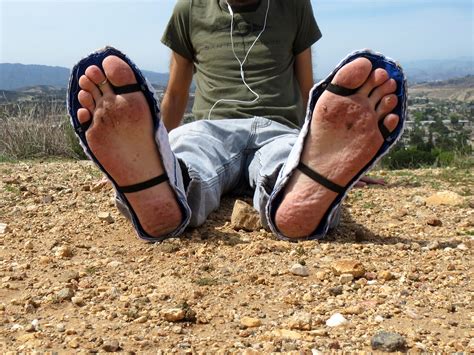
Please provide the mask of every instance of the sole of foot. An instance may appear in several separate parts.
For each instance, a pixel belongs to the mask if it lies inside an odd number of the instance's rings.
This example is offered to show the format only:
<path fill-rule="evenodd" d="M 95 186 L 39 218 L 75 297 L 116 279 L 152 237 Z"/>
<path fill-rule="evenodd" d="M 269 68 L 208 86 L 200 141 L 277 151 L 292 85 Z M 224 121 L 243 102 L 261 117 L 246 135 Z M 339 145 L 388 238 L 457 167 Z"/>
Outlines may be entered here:
<path fill-rule="evenodd" d="M 331 181 L 341 186 L 346 186 L 374 157 L 384 141 L 378 125 L 380 119 L 390 133 L 398 126 L 399 116 L 392 113 L 398 103 L 396 93 L 397 85 L 384 69 L 373 69 L 370 60 L 366 58 L 359 58 L 342 67 L 333 78 L 332 83 L 349 89 L 359 88 L 355 94 L 348 96 L 340 96 L 328 91 L 323 92 L 314 109 L 309 132 L 305 140 L 301 161 L 310 168 Z M 275 222 L 279 231 L 287 237 L 297 239 L 306 237 L 315 231 L 337 194 L 311 179 L 296 169 L 284 191 L 282 202 L 276 211 Z"/>
<path fill-rule="evenodd" d="M 77 112 L 78 121 L 82 124 L 92 120 L 90 127 L 86 130 L 86 138 L 91 151 L 103 167 L 119 186 L 130 186 L 156 177 L 164 173 L 163 165 L 154 137 L 153 122 L 148 104 L 143 93 L 138 92 L 116 95 L 111 85 L 118 87 L 136 83 L 135 75 L 129 65 L 119 57 L 111 55 L 105 58 L 102 63 L 103 71 L 96 65 L 89 66 L 79 80 L 79 85 L 81 89 L 78 94 L 78 99 L 82 107 Z M 142 227 L 150 236 L 161 237 L 175 230 L 182 221 L 182 214 L 174 193 L 168 183 L 165 182 L 145 190 L 124 194 L 138 218 Z"/>

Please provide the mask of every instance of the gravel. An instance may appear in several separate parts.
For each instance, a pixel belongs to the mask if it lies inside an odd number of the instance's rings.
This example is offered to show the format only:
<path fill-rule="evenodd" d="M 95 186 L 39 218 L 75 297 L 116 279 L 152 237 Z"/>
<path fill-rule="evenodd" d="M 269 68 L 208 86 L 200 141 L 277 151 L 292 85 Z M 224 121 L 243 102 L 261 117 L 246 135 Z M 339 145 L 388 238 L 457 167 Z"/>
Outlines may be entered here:
<path fill-rule="evenodd" d="M 155 244 L 139 241 L 129 223 L 112 206 L 113 190 L 106 184 L 97 189 L 100 173 L 87 162 L 0 163 L 0 335 L 4 350 L 15 352 L 56 352 L 193 353 L 237 352 L 246 354 L 296 351 L 326 353 L 336 350 L 351 352 L 361 351 L 460 352 L 474 352 L 472 266 L 474 212 L 469 205 L 472 200 L 472 177 L 462 170 L 378 171 L 388 182 L 388 186 L 353 189 L 344 205 L 341 226 L 324 240 L 293 243 L 278 240 L 265 229 L 237 230 L 230 224 L 235 198 L 224 198 L 221 210 L 213 213 L 203 227 L 187 230 L 182 237 Z M 325 323 L 337 313 L 347 321 L 337 327 Z"/>

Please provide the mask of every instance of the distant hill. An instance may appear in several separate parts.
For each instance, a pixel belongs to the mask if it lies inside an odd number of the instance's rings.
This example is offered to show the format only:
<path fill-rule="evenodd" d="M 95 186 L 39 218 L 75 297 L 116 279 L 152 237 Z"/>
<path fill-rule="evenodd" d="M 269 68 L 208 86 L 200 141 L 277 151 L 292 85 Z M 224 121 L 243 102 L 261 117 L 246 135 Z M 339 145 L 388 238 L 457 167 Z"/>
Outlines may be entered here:
<path fill-rule="evenodd" d="M 465 102 L 474 102 L 474 75 L 465 76 L 467 77 L 432 82 L 422 83 L 410 86 L 409 91 L 410 95 L 417 96 L 423 96 L 429 98 L 435 99 L 464 101 Z"/>
<path fill-rule="evenodd" d="M 39 86 L 50 86 L 56 88 L 67 88 L 70 73 L 70 69 L 62 67 L 56 67 L 41 65 L 28 65 L 20 64 L 0 63 L 0 90 L 18 90 L 26 87 Z M 164 73 L 158 73 L 150 71 L 143 71 L 144 74 L 151 83 L 158 86 L 166 86 L 168 81 L 169 75 Z"/>
<path fill-rule="evenodd" d="M 401 63 L 404 70 L 410 83 L 416 83 L 447 80 L 455 78 L 459 78 L 471 75 L 474 75 L 474 62 L 472 58 L 458 58 L 460 59 L 446 60 L 426 60 L 403 62 Z"/>
<path fill-rule="evenodd" d="M 0 63 L 0 90 L 17 90 L 25 87 L 42 85 L 46 85 L 61 88 L 66 88 L 68 83 L 70 69 L 62 67 L 56 67 L 41 65 L 32 65 Z M 402 65 L 407 75 L 408 81 L 412 84 L 444 80 L 463 77 L 470 75 L 474 75 L 474 64 L 472 59 L 468 58 L 461 58 L 452 60 L 425 60 L 419 61 L 403 62 Z M 160 73 L 143 70 L 144 75 L 156 86 L 166 87 L 170 75 L 166 73 Z"/>

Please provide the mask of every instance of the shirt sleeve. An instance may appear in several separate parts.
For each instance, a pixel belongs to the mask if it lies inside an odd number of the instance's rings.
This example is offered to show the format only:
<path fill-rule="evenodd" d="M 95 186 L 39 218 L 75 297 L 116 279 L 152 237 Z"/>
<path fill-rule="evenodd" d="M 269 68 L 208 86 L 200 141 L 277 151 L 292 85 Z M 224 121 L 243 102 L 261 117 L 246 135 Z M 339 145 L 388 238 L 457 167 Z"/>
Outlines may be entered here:
<path fill-rule="evenodd" d="M 178 0 L 174 8 L 173 13 L 170 19 L 162 37 L 161 42 L 175 52 L 184 57 L 192 61 L 194 58 L 194 52 L 190 37 L 190 14 L 191 0 Z"/>
<path fill-rule="evenodd" d="M 297 29 L 295 40 L 293 46 L 293 53 L 296 55 L 302 52 L 313 45 L 317 41 L 322 37 L 320 30 L 314 17 L 313 11 L 310 0 L 296 0 Z"/>

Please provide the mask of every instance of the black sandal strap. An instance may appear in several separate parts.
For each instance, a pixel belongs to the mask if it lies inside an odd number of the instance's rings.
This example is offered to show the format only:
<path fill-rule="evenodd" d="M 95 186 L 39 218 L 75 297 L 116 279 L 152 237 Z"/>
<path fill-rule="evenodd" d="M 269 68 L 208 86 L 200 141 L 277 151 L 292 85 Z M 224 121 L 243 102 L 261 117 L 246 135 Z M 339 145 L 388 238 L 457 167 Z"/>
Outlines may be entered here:
<path fill-rule="evenodd" d="M 92 123 L 92 119 L 89 120 L 83 123 L 80 123 L 80 125 L 77 129 L 78 133 L 81 134 L 85 133 L 88 130 Z"/>
<path fill-rule="evenodd" d="M 388 136 L 389 138 L 392 132 L 389 131 L 384 124 L 384 118 L 378 121 L 378 126 L 381 133 L 385 141 L 386 139 L 387 141 Z"/>
<path fill-rule="evenodd" d="M 318 183 L 331 190 L 339 194 L 345 192 L 345 187 L 339 185 L 327 179 L 304 164 L 304 163 L 300 162 L 297 167 L 300 171 Z"/>
<path fill-rule="evenodd" d="M 360 88 L 351 89 L 340 86 L 335 84 L 329 83 L 328 83 L 326 87 L 326 90 L 340 96 L 349 96 L 355 94 Z"/>
<path fill-rule="evenodd" d="M 113 85 L 110 83 L 109 83 L 111 86 L 115 94 L 118 94 L 116 95 L 131 93 L 141 91 L 145 91 L 145 88 L 141 85 L 137 83 L 118 87 Z"/>
<path fill-rule="evenodd" d="M 141 191 L 149 188 L 169 180 L 168 176 L 165 172 L 164 174 L 146 181 L 132 185 L 120 187 L 120 186 L 117 187 L 118 191 L 122 192 L 123 193 L 131 193 Z"/>

